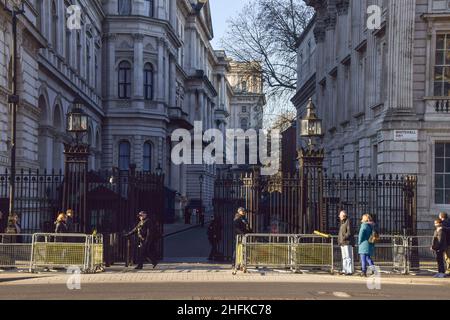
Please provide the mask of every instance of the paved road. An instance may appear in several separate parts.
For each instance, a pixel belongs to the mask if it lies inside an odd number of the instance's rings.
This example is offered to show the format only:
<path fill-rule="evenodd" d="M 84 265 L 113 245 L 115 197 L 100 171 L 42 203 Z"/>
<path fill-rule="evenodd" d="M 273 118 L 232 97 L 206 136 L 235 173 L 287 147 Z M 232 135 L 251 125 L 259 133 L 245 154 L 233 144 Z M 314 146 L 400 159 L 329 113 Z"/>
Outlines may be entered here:
<path fill-rule="evenodd" d="M 363 284 L 321 283 L 280 283 L 276 282 L 254 283 L 242 283 L 224 282 L 210 283 L 162 282 L 160 283 L 128 283 L 82 284 L 81 290 L 68 290 L 63 284 L 35 284 L 19 285 L 12 283 L 4 283 L 0 285 L 0 299 L 62 299 L 124 299 L 171 299 L 196 300 L 263 299 L 339 299 L 343 300 L 356 299 L 435 299 L 450 298 L 450 286 L 398 285 L 384 285 L 381 290 L 368 290 Z"/>
<path fill-rule="evenodd" d="M 367 280 L 359 277 L 350 277 L 332 276 L 328 274 L 296 274 L 276 272 L 254 272 L 232 276 L 228 265 L 199 264 L 195 263 L 173 264 L 162 263 L 156 270 L 148 269 L 137 272 L 129 268 L 117 266 L 104 273 L 80 276 L 81 290 L 69 290 L 66 285 L 71 276 L 61 273 L 23 274 L 13 273 L 0 274 L 0 299 L 71 299 L 182 299 L 197 300 L 218 299 L 223 300 L 234 299 L 340 299 L 450 299 L 450 279 L 435 279 L 427 277 L 409 277 L 394 275 L 382 275 L 380 290 L 370 290 L 367 285 Z"/>
<path fill-rule="evenodd" d="M 177 261 L 181 262 L 186 260 L 182 258 L 191 257 L 199 257 L 199 261 L 204 262 L 209 255 L 210 247 L 207 236 L 207 226 L 203 228 L 199 227 L 188 230 L 165 238 L 164 249 L 164 257 L 169 261 Z"/>

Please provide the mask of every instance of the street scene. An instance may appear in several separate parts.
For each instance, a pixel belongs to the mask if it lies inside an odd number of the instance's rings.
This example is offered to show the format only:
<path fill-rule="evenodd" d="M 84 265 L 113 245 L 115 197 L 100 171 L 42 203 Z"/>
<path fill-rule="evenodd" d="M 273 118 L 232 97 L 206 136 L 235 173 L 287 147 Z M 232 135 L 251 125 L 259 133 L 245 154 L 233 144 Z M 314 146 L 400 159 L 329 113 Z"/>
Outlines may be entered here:
<path fill-rule="evenodd" d="M 180 301 L 323 300 L 450 300 L 450 0 L 213 0 L 0 0 L 0 300 L 175 300 Z M 180 305 L 177 315 L 213 316 L 210 309 L 193 309 Z M 267 316 L 273 312 L 269 303 L 258 311 Z"/>

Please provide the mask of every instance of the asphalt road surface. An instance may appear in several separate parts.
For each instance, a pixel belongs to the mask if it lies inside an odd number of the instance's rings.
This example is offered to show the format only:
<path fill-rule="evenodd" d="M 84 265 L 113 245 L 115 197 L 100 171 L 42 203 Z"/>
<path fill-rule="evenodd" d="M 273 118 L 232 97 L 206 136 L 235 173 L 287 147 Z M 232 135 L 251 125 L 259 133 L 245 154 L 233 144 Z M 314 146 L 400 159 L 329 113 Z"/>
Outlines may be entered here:
<path fill-rule="evenodd" d="M 182 262 L 186 260 L 187 257 L 199 257 L 199 260 L 203 262 L 209 256 L 210 250 L 210 246 L 207 235 L 207 227 L 206 223 L 204 228 L 198 227 L 166 237 L 164 244 L 164 256 L 167 260 L 174 261 L 178 261 Z"/>
<path fill-rule="evenodd" d="M 0 282 L 0 299 L 24 300 L 31 299 L 43 299 L 47 300 L 58 299 L 78 300 L 105 299 L 137 300 L 141 299 L 188 300 L 197 300 L 276 299 L 326 300 L 376 299 L 428 299 L 435 300 L 450 299 L 450 286 L 414 285 L 383 285 L 382 290 L 369 290 L 362 284 L 314 283 L 232 283 L 228 282 L 222 283 L 188 283 L 184 282 L 176 283 L 171 282 L 163 283 L 107 283 L 103 284 L 95 283 L 82 285 L 81 290 L 68 290 L 66 286 L 59 284 L 37 284 L 17 285 L 12 282 Z"/>

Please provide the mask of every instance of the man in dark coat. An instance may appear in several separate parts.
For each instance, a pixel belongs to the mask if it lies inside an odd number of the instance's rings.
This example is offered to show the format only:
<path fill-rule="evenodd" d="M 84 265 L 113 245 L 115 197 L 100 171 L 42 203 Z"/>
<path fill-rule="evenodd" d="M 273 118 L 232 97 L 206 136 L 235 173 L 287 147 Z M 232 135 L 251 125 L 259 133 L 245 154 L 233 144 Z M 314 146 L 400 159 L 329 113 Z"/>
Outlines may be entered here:
<path fill-rule="evenodd" d="M 239 208 L 233 222 L 233 224 L 235 235 L 244 235 L 248 233 L 251 233 L 252 231 L 249 225 L 246 215 L 246 210 L 243 208 Z"/>
<path fill-rule="evenodd" d="M 148 258 L 151 262 L 154 269 L 158 263 L 157 261 L 156 248 L 155 248 L 158 235 L 156 231 L 156 225 L 149 220 L 147 212 L 141 211 L 138 216 L 140 220 L 136 227 L 129 232 L 126 236 L 129 237 L 132 235 L 136 234 L 138 238 L 138 246 L 137 265 L 136 270 L 140 270 L 143 269 L 144 260 Z"/>
<path fill-rule="evenodd" d="M 431 249 L 436 252 L 436 259 L 438 266 L 438 274 L 435 275 L 435 277 L 440 278 L 444 278 L 446 270 L 444 260 L 444 253 L 446 252 L 447 246 L 446 232 L 443 230 L 443 226 L 442 221 L 439 219 L 435 221 L 435 227 L 436 229 L 434 233 Z"/>
<path fill-rule="evenodd" d="M 346 211 L 342 210 L 339 215 L 340 223 L 340 227 L 338 237 L 338 244 L 341 248 L 342 261 L 343 267 L 341 274 L 346 275 L 352 275 L 354 272 L 353 253 L 353 249 L 354 237 L 351 226 L 351 222 L 347 215 Z"/>
<path fill-rule="evenodd" d="M 210 243 L 211 247 L 211 249 L 208 260 L 213 260 L 217 257 L 218 253 L 218 246 L 221 239 L 221 231 L 222 233 L 220 220 L 214 216 L 211 216 L 211 221 L 207 231 L 208 239 Z"/>
<path fill-rule="evenodd" d="M 237 268 L 236 267 L 236 246 L 237 236 L 241 235 L 241 236 L 249 233 L 253 233 L 249 225 L 246 215 L 246 209 L 241 207 L 237 211 L 237 213 L 233 221 L 233 226 L 235 237 L 234 235 L 233 242 L 233 269 Z"/>

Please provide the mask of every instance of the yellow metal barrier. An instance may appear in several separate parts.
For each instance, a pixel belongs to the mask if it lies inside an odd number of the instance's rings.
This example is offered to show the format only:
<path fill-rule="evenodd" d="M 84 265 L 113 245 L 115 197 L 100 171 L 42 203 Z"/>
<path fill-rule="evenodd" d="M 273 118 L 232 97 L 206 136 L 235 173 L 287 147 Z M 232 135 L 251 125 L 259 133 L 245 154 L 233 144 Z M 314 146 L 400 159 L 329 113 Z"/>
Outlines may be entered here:
<path fill-rule="evenodd" d="M 237 237 L 236 254 L 236 267 L 235 271 L 240 269 L 244 271 L 251 267 L 278 268 L 289 269 L 293 271 L 308 268 L 318 268 L 333 271 L 333 239 L 330 237 L 325 237 L 314 235 L 292 235 L 270 234 L 249 234 Z"/>
<path fill-rule="evenodd" d="M 99 270 L 103 270 L 103 237 L 99 235 L 65 234 L 34 234 L 33 237 L 30 264 L 30 271 L 40 268 L 57 268 L 78 267 L 85 272 L 94 272 Z"/>

